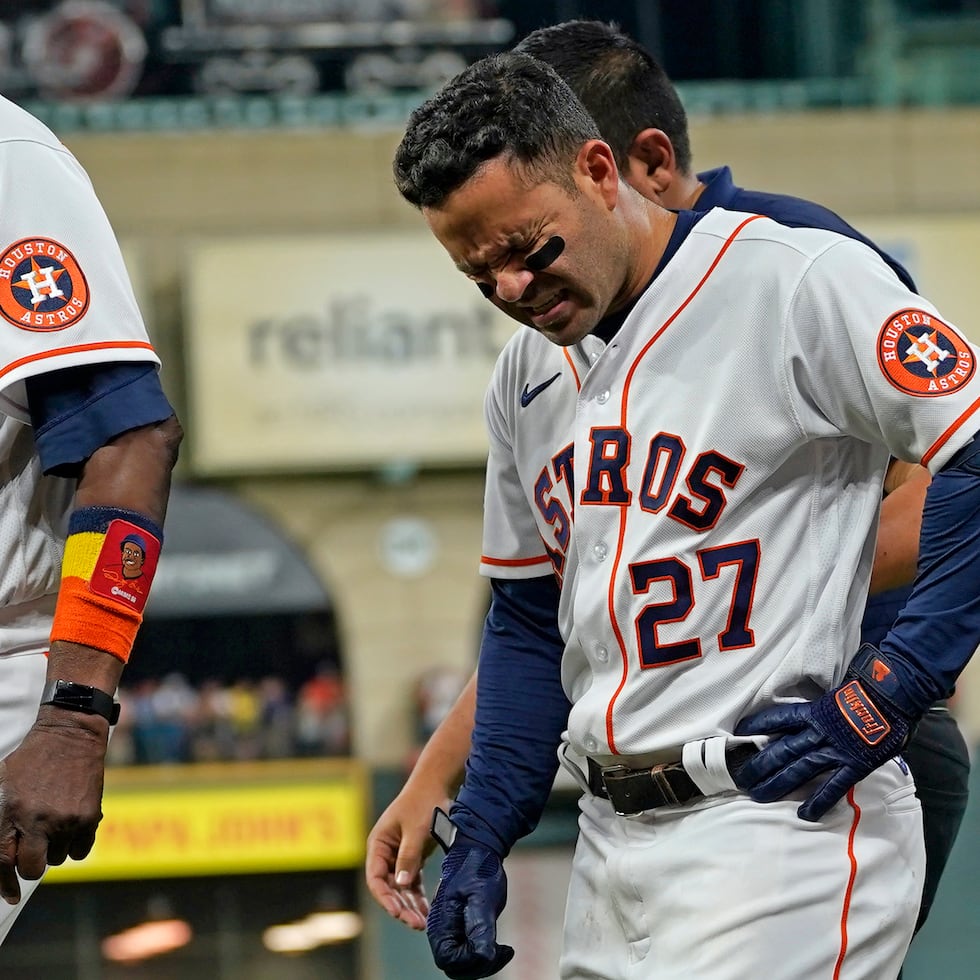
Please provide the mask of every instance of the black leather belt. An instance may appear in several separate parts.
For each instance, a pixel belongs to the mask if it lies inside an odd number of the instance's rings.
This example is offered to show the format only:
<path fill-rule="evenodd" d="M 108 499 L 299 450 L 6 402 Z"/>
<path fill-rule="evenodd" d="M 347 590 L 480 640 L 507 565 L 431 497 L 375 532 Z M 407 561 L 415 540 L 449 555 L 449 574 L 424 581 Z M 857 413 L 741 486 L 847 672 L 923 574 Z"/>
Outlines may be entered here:
<path fill-rule="evenodd" d="M 591 792 L 595 795 L 610 800 L 617 814 L 627 816 L 660 807 L 681 805 L 703 797 L 702 792 L 688 774 L 680 762 L 666 763 L 647 768 L 633 769 L 619 765 L 602 767 L 589 757 L 588 762 L 588 779 Z M 729 770 L 733 775 L 759 750 L 750 744 L 741 744 L 726 751 L 726 760 Z"/>

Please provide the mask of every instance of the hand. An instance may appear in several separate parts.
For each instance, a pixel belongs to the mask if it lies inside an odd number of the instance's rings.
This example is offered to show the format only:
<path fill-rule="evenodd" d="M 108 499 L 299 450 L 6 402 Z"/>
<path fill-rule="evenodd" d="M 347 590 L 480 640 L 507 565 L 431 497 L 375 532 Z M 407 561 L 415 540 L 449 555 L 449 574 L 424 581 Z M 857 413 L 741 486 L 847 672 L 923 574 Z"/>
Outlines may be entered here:
<path fill-rule="evenodd" d="M 755 800 L 764 803 L 778 800 L 824 773 L 830 773 L 797 810 L 801 820 L 818 821 L 854 785 L 903 749 L 916 719 L 883 656 L 871 645 L 864 645 L 839 686 L 814 702 L 774 705 L 742 720 L 736 727 L 735 735 L 770 735 L 771 741 L 734 774 L 735 783 Z"/>
<path fill-rule="evenodd" d="M 443 861 L 441 879 L 428 917 L 427 932 L 436 965 L 452 980 L 476 980 L 496 974 L 514 957 L 514 948 L 496 943 L 496 922 L 507 901 L 507 882 L 499 857 L 494 851 L 458 832 L 453 844 Z"/>
<path fill-rule="evenodd" d="M 8 904 L 16 905 L 22 896 L 16 872 L 27 881 L 41 878 L 47 865 L 60 865 L 69 857 L 79 861 L 91 851 L 102 814 L 101 808 L 108 723 L 97 716 L 77 715 L 59 708 L 41 706 L 37 720 L 20 745 L 0 763 L 0 895 Z"/>
<path fill-rule="evenodd" d="M 429 833 L 432 812 L 436 805 L 448 810 L 449 800 L 442 792 L 416 788 L 409 782 L 381 815 L 368 836 L 365 869 L 367 885 L 372 896 L 392 917 L 419 931 L 425 930 L 429 906 L 422 879 L 422 864 L 436 846 Z"/>

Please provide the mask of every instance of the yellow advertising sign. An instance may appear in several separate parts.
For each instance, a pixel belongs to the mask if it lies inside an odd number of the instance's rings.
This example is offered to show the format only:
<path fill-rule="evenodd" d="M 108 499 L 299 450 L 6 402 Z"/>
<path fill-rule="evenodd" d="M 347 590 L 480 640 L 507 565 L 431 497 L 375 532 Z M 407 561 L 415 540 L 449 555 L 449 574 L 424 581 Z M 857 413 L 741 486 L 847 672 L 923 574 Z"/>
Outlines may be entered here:
<path fill-rule="evenodd" d="M 92 853 L 82 862 L 70 861 L 49 871 L 46 881 L 85 881 L 350 868 L 362 863 L 366 830 L 366 779 L 361 767 L 352 761 L 314 760 L 307 762 L 279 762 L 176 767 L 109 771 L 103 805 L 104 815 Z"/>

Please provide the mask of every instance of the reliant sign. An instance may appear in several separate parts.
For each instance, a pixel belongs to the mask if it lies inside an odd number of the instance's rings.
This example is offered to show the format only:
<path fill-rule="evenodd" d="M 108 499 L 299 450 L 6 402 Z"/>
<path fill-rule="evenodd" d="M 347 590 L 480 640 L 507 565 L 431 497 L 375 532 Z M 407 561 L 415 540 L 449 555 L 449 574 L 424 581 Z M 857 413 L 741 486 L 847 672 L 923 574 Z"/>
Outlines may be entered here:
<path fill-rule="evenodd" d="M 455 270 L 447 255 L 429 235 L 422 232 L 199 242 L 188 255 L 187 363 L 190 407 L 187 420 L 194 469 L 204 475 L 378 467 L 401 463 L 420 465 L 480 465 L 487 454 L 481 403 L 496 357 L 517 325 L 483 298 L 478 289 Z"/>

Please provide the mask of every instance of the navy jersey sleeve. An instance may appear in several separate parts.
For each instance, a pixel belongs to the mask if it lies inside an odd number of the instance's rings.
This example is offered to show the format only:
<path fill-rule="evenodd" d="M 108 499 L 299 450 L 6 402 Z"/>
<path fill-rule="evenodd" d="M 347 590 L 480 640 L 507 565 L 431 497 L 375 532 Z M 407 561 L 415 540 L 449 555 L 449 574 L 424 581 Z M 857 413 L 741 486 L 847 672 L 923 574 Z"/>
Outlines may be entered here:
<path fill-rule="evenodd" d="M 464 782 L 450 813 L 460 830 L 504 857 L 517 840 L 534 830 L 550 793 L 558 767 L 557 750 L 567 722 L 570 705 L 561 686 L 560 663 L 564 645 L 557 626 L 558 586 L 553 576 L 519 580 L 491 579 L 492 599 L 483 634 L 477 678 L 476 722 Z"/>
<path fill-rule="evenodd" d="M 861 242 L 874 250 L 889 265 L 901 282 L 913 291 L 917 291 L 914 281 L 903 265 L 831 210 L 814 202 L 794 196 L 746 189 L 734 184 L 729 167 L 721 167 L 697 174 L 704 188 L 695 206 L 699 210 L 708 210 L 713 207 L 761 214 L 789 227 L 813 228 L 828 230 Z"/>
<path fill-rule="evenodd" d="M 980 433 L 934 476 L 926 495 L 920 543 L 919 569 L 910 598 L 892 627 L 881 640 L 878 647 L 891 658 L 910 706 L 920 714 L 934 701 L 949 696 L 962 670 L 974 654 L 980 634 Z"/>
<path fill-rule="evenodd" d="M 748 191 L 741 191 L 736 198 L 738 209 L 764 214 L 789 227 L 814 228 L 828 230 L 861 242 L 874 250 L 890 267 L 902 283 L 914 292 L 918 291 L 910 273 L 900 262 L 850 225 L 836 213 L 813 202 L 787 196 Z"/>
<path fill-rule="evenodd" d="M 45 473 L 68 477 L 77 477 L 86 459 L 113 438 L 129 430 L 165 420 L 174 413 L 161 387 L 156 366 L 145 362 L 121 363 L 79 366 L 36 376 L 26 380 L 27 397 L 37 450 Z"/>

